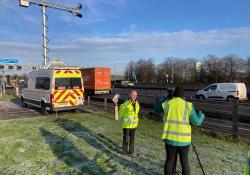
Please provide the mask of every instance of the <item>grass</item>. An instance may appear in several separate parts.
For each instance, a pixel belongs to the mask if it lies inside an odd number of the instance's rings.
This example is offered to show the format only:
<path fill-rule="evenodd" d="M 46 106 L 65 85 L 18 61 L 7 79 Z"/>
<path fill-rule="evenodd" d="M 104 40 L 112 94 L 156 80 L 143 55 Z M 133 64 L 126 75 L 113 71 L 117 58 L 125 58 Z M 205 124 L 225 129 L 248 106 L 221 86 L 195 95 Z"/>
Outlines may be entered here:
<path fill-rule="evenodd" d="M 7 100 L 16 99 L 20 97 L 13 95 L 5 95 L 1 97 L 0 95 L 0 101 L 4 101 Z"/>
<path fill-rule="evenodd" d="M 51 174 L 55 175 L 68 174 L 107 174 L 128 175 L 153 174 L 158 175 L 163 174 L 163 167 L 165 159 L 165 154 L 164 145 L 160 138 L 162 130 L 161 123 L 147 119 L 141 119 L 139 125 L 136 135 L 136 153 L 134 157 L 128 157 L 121 154 L 122 130 L 119 122 L 113 120 L 112 114 L 108 113 L 90 111 L 83 114 L 74 114 L 57 117 L 53 116 L 33 118 L 19 119 L 4 121 L 0 121 L 0 174 L 10 175 L 15 174 Z M 206 173 L 210 175 L 215 174 L 225 175 L 242 174 L 243 172 L 247 149 L 245 145 L 241 145 L 225 140 L 220 140 L 200 133 L 196 131 L 193 134 L 193 141 L 196 146 Z M 190 160 L 191 174 L 197 175 L 201 174 L 194 152 L 190 148 Z M 178 162 L 178 170 L 180 168 Z"/>

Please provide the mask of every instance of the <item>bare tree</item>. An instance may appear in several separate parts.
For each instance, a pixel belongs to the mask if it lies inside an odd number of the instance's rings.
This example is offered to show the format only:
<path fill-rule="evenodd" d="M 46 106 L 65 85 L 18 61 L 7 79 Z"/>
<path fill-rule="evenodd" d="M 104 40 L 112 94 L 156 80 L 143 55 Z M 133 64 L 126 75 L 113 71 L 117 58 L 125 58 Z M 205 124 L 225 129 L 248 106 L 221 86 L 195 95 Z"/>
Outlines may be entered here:
<path fill-rule="evenodd" d="M 245 65 L 244 63 L 245 67 L 245 79 L 246 83 L 250 84 L 250 56 L 248 56 L 245 61 Z"/>
<path fill-rule="evenodd" d="M 225 80 L 229 82 L 233 82 L 237 80 L 239 80 L 239 74 L 242 72 L 244 72 L 243 63 L 243 59 L 239 57 L 236 55 L 230 55 L 223 57 L 222 62 L 223 60 L 222 69 L 226 76 L 225 75 Z"/>
<path fill-rule="evenodd" d="M 222 60 L 218 57 L 214 55 L 208 55 L 208 56 L 204 58 L 203 63 L 204 67 L 203 67 L 205 72 L 207 73 L 208 82 L 218 82 L 222 81 L 224 76 L 221 69 Z"/>
<path fill-rule="evenodd" d="M 173 83 L 202 83 L 207 84 L 219 82 L 231 82 L 235 81 L 248 82 L 250 83 L 250 56 L 245 60 L 241 58 L 236 55 L 230 55 L 220 58 L 214 55 L 207 55 L 202 61 L 202 65 L 200 75 L 200 79 L 196 79 L 196 67 L 197 59 L 191 58 L 186 59 L 173 57 L 167 57 L 161 64 L 155 65 L 152 59 L 145 60 L 141 59 L 137 61 L 130 61 L 125 72 L 126 76 L 130 77 L 133 70 L 136 74 L 138 82 L 149 83 L 157 82 L 160 83 L 170 83 L 173 78 Z"/>
<path fill-rule="evenodd" d="M 156 67 L 152 59 L 145 60 L 141 59 L 136 62 L 132 61 L 128 64 L 128 65 L 126 69 L 125 74 L 129 77 L 133 76 L 132 75 L 133 70 L 134 71 L 136 75 L 137 79 L 138 82 L 149 83 L 157 82 L 156 79 Z M 131 78 L 130 79 L 131 81 Z"/>

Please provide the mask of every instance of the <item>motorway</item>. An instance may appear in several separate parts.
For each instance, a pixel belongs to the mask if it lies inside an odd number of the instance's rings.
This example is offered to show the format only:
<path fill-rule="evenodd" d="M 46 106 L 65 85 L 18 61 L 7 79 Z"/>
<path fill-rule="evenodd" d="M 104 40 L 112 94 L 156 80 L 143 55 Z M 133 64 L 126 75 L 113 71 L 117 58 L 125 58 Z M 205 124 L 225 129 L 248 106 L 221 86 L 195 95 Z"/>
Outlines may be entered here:
<path fill-rule="evenodd" d="M 227 119 L 231 120 L 234 107 L 232 102 L 209 100 L 200 101 L 195 99 L 195 91 L 185 91 L 185 98 L 193 103 L 195 108 L 203 111 L 209 115 L 214 115 L 214 117 L 222 119 Z M 160 90 L 138 89 L 138 99 L 140 103 L 146 104 L 150 107 L 151 106 L 152 107 L 158 97 L 163 96 L 167 96 L 167 94 L 166 90 Z M 238 110 L 240 117 L 240 121 L 250 123 L 250 103 L 239 103 L 239 107 Z M 97 95 L 94 97 L 105 97 L 109 99 L 111 99 L 115 93 L 119 93 L 121 96 L 121 100 L 125 100 L 128 96 L 130 89 L 117 88 L 112 90 L 112 94 L 102 95 Z"/>
<path fill-rule="evenodd" d="M 214 131 L 219 131 L 223 133 L 230 133 L 232 129 L 232 113 L 233 105 L 232 103 L 217 101 L 202 101 L 192 100 L 193 103 L 196 109 L 200 109 L 204 111 L 207 117 L 202 126 L 202 128 Z M 12 100 L 8 101 L 0 101 L 0 120 L 4 120 L 16 118 L 29 117 L 34 117 L 41 116 L 39 110 L 31 107 L 25 108 L 22 107 L 20 101 L 16 100 Z M 104 110 L 104 98 L 107 98 L 108 103 L 106 108 L 113 111 L 114 104 L 113 106 L 111 99 L 115 93 L 121 94 L 120 102 L 128 98 L 129 89 L 114 89 L 112 94 L 99 95 L 95 95 L 90 97 L 90 104 L 85 106 L 85 108 L 92 108 L 100 110 Z M 166 91 L 148 90 L 138 90 L 139 97 L 138 98 L 141 104 L 142 108 L 141 107 L 142 114 L 151 115 L 151 117 L 155 119 L 157 116 L 152 109 L 153 104 L 156 100 L 156 96 L 167 95 Z M 239 134 L 242 136 L 250 136 L 250 104 L 243 103 L 239 105 L 239 114 L 240 118 L 239 129 Z M 62 115 L 66 113 L 64 112 L 60 113 L 57 114 Z M 193 94 L 189 91 L 189 95 Z M 55 115 L 54 113 L 49 115 Z M 87 105 L 87 98 L 86 103 Z"/>
<path fill-rule="evenodd" d="M 203 123 L 200 127 L 203 130 L 217 132 L 219 132 L 227 135 L 232 133 L 232 122 L 229 120 L 219 119 L 208 117 L 206 117 Z M 104 101 L 99 101 L 100 99 L 95 98 L 91 98 L 89 106 L 90 107 L 96 110 L 103 110 L 114 111 L 114 104 L 108 102 L 106 107 L 103 105 L 105 104 Z M 250 134 L 250 124 L 246 123 L 243 123 L 239 122 L 238 125 L 239 132 L 239 136 L 247 138 L 249 138 Z M 162 116 L 155 113 L 154 112 L 152 109 L 148 108 L 143 108 L 142 106 L 140 114 L 142 116 L 146 115 L 146 116 L 158 121 L 161 121 Z"/>

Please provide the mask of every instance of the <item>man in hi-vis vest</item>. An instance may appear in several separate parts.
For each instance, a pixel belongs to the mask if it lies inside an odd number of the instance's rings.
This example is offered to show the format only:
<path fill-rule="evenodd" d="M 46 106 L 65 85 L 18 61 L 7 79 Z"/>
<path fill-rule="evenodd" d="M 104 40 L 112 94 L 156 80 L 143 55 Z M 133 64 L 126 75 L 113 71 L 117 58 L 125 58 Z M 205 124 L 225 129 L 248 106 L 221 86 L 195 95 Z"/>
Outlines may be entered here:
<path fill-rule="evenodd" d="M 123 137 L 123 152 L 125 155 L 134 153 L 134 152 L 135 132 L 138 125 L 138 121 L 139 121 L 138 115 L 140 108 L 139 104 L 137 100 L 137 93 L 135 90 L 131 90 L 130 95 L 129 93 L 130 99 L 126 100 L 120 107 L 119 114 L 122 119 Z"/>
<path fill-rule="evenodd" d="M 171 100 L 163 102 L 162 106 L 164 113 L 164 128 L 162 136 L 163 141 L 164 139 L 167 156 L 164 168 L 164 175 L 172 175 L 173 168 L 175 160 L 177 153 L 179 154 L 180 160 L 182 167 L 182 175 L 190 175 L 190 170 L 188 160 L 188 155 L 189 149 L 191 142 L 191 125 L 199 126 L 202 122 L 206 116 L 200 111 L 197 116 L 197 114 L 192 104 L 193 103 L 188 102 L 184 100 L 184 91 L 182 87 L 176 87 L 173 93 L 173 97 Z"/>

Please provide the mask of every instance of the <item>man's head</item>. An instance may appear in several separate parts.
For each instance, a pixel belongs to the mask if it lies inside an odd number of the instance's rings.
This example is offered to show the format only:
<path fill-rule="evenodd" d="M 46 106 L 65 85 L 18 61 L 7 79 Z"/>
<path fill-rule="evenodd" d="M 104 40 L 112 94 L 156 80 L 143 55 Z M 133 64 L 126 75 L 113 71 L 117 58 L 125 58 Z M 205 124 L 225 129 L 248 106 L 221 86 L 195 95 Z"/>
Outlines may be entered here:
<path fill-rule="evenodd" d="M 133 90 L 131 90 L 129 95 L 131 100 L 134 101 L 136 101 L 137 97 L 137 91 Z"/>
<path fill-rule="evenodd" d="M 174 97 L 177 97 L 184 98 L 184 91 L 183 87 L 179 86 L 177 86 L 174 91 L 173 94 Z"/>

